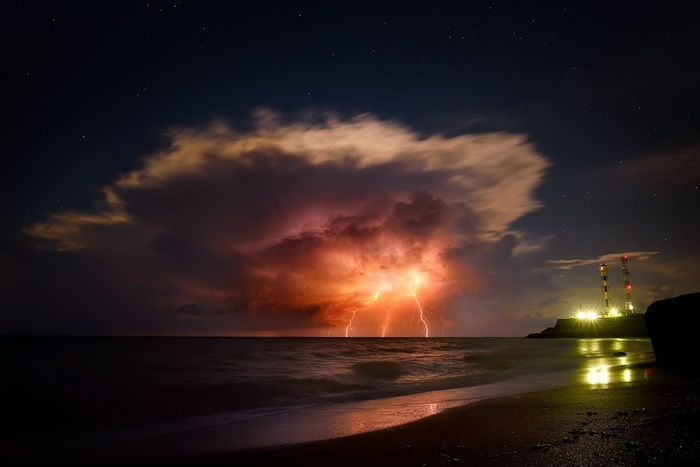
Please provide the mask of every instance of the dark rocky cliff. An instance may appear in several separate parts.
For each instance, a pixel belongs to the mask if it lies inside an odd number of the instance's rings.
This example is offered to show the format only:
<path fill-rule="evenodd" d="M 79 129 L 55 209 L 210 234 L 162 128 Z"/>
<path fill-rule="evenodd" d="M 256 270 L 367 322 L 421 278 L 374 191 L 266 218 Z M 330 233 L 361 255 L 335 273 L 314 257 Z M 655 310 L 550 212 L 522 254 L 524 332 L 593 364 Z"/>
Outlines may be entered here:
<path fill-rule="evenodd" d="M 698 356 L 700 348 L 696 341 L 700 338 L 700 326 L 697 319 L 700 312 L 700 292 L 697 292 L 654 302 L 648 307 L 644 317 L 657 361 L 665 366 L 696 372 L 700 372 L 700 360 Z"/>

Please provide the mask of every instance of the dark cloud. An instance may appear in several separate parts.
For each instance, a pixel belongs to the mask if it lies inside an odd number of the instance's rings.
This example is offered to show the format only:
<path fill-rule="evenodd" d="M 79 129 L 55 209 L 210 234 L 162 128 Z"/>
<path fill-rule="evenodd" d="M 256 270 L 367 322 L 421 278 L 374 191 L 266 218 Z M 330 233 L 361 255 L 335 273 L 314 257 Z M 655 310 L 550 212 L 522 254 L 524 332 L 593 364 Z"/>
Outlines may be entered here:
<path fill-rule="evenodd" d="M 26 284 L 60 298 L 56 311 L 63 314 L 71 298 L 76 304 L 75 320 L 83 319 L 86 330 L 97 323 L 121 322 L 124 330 L 149 329 L 151 320 L 159 328 L 229 333 L 270 330 L 344 333 L 353 316 L 353 335 L 376 334 L 380 325 L 386 328 L 390 312 L 397 334 L 422 334 L 414 315 L 424 303 L 427 323 L 458 334 L 466 332 L 454 317 L 465 312 L 459 302 L 466 297 L 477 300 L 505 294 L 515 300 L 529 289 L 526 268 L 519 264 L 519 250 L 532 249 L 508 229 L 511 223 L 539 206 L 533 195 L 547 164 L 520 135 L 497 134 L 422 137 L 399 125 L 365 116 L 345 123 L 333 119 L 314 124 L 283 124 L 269 118 L 258 120 L 263 127 L 242 135 L 219 123 L 200 129 L 178 129 L 169 148 L 145 158 L 142 167 L 125 174 L 104 189 L 105 199 L 94 212 L 60 212 L 24 230 L 36 239 L 55 243 L 56 249 L 36 253 L 62 270 L 36 277 L 14 290 L 15 305 L 30 303 Z M 45 313 L 53 300 L 44 297 L 33 304 L 38 313 Z M 51 289 L 44 285 L 71 268 L 72 284 L 59 277 Z M 17 267 L 19 277 L 41 266 Z M 514 283 L 506 289 L 499 289 L 503 279 Z"/>

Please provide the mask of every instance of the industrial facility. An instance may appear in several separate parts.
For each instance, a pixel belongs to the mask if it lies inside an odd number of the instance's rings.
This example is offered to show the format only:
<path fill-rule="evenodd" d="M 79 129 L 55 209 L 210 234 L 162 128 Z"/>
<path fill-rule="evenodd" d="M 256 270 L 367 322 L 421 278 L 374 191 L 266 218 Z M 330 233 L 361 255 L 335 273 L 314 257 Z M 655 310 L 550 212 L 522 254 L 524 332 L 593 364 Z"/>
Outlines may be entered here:
<path fill-rule="evenodd" d="M 624 310 L 620 310 L 614 307 L 613 308 L 608 279 L 608 268 L 604 262 L 600 267 L 600 272 L 602 284 L 602 313 L 598 316 L 603 317 L 613 317 L 632 314 L 634 311 L 631 299 L 631 284 L 629 278 L 628 255 L 621 255 L 621 261 L 623 277 L 624 293 L 625 302 L 624 303 Z"/>
<path fill-rule="evenodd" d="M 547 328 L 539 333 L 532 333 L 525 337 L 534 338 L 586 338 L 593 337 L 598 338 L 602 337 L 611 338 L 644 338 L 649 337 L 645 322 L 643 313 L 635 313 L 631 299 L 631 285 L 629 277 L 628 255 L 621 255 L 624 295 L 624 308 L 620 310 L 613 306 L 608 275 L 608 266 L 602 262 L 600 266 L 600 273 L 602 285 L 602 311 L 578 311 L 575 317 L 558 319 L 554 327 Z"/>

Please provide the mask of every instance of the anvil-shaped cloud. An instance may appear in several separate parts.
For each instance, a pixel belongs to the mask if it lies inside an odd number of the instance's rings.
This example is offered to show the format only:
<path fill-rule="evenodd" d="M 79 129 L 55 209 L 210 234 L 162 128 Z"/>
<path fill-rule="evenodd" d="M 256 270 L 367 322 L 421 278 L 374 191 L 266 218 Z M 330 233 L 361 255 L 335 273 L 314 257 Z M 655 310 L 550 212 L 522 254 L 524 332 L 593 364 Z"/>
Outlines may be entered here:
<path fill-rule="evenodd" d="M 53 243 L 57 248 L 40 254 L 53 255 L 56 264 L 83 264 L 81 276 L 55 287 L 61 301 L 67 301 L 72 286 L 73 302 L 89 287 L 84 311 L 75 311 L 73 320 L 118 321 L 117 314 L 130 323 L 129 332 L 203 332 L 225 334 L 259 332 L 322 335 L 437 335 L 445 332 L 477 335 L 480 323 L 466 308 L 468 303 L 489 303 L 504 292 L 494 290 L 494 276 L 518 274 L 517 233 L 509 230 L 512 222 L 539 207 L 533 194 L 549 164 L 522 135 L 496 133 L 453 136 L 421 135 L 400 124 L 365 115 L 348 121 L 330 118 L 320 123 L 280 123 L 277 115 L 261 110 L 256 129 L 241 134 L 220 121 L 199 129 L 183 128 L 172 131 L 170 146 L 145 158 L 142 165 L 103 189 L 105 199 L 94 212 L 61 212 L 24 229 L 31 236 Z"/>

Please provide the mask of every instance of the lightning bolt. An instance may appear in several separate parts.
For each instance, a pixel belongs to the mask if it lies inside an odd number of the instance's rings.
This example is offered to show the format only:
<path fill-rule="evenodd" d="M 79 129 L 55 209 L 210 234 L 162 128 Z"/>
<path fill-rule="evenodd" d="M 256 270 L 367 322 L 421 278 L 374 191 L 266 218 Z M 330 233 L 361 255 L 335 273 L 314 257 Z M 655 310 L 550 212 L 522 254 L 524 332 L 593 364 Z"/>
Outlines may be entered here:
<path fill-rule="evenodd" d="M 391 304 L 387 309 L 386 318 L 382 328 L 382 337 L 385 337 L 392 315 L 396 307 L 396 299 L 394 299 Z"/>
<path fill-rule="evenodd" d="M 352 311 L 352 315 L 346 327 L 345 332 L 345 336 L 346 338 L 349 337 L 349 333 L 352 326 L 353 321 L 355 318 L 358 308 L 354 308 Z"/>
<path fill-rule="evenodd" d="M 401 296 L 406 297 L 411 297 L 416 306 L 419 316 L 420 322 L 422 323 L 425 337 L 430 337 L 430 327 L 428 321 L 428 314 L 433 314 L 423 306 L 418 296 L 418 289 L 421 281 L 416 273 L 410 283 L 408 279 L 403 283 L 406 291 L 398 297 L 394 297 L 387 305 L 385 319 L 382 328 L 381 336 L 386 337 L 393 315 L 397 309 Z M 376 291 L 373 295 L 368 298 L 358 306 L 352 308 L 350 317 L 345 328 L 345 338 L 350 337 L 354 321 L 359 311 L 368 306 L 377 302 L 382 294 L 391 287 L 390 283 L 384 282 Z M 444 307 L 442 311 L 443 330 L 444 335 Z M 404 284 L 408 283 L 408 287 Z"/>
<path fill-rule="evenodd" d="M 425 338 L 429 337 L 429 329 L 427 321 L 425 317 L 425 311 L 423 307 L 418 299 L 417 295 L 414 289 L 418 284 L 418 279 L 414 278 L 413 282 L 411 282 L 408 288 L 408 291 L 413 298 L 418 308 L 419 312 L 419 320 L 424 324 Z"/>
<path fill-rule="evenodd" d="M 365 307 L 377 301 L 382 290 L 387 287 L 387 284 L 382 284 L 384 285 L 380 286 L 372 297 L 365 301 L 362 307 Z M 349 337 L 349 333 L 352 327 L 353 320 L 355 319 L 357 311 L 361 308 L 359 307 L 352 309 L 352 315 L 346 327 L 345 334 L 345 338 Z"/>
<path fill-rule="evenodd" d="M 327 337 L 330 337 L 331 334 L 334 326 L 333 325 L 334 320 L 333 319 L 330 314 L 330 309 L 332 308 L 333 304 L 333 299 L 326 308 L 325 310 L 325 314 L 328 320 L 329 324 L 329 328 L 327 333 Z"/>

